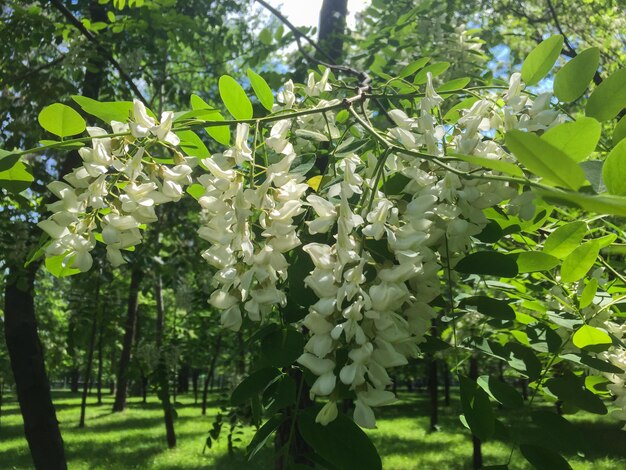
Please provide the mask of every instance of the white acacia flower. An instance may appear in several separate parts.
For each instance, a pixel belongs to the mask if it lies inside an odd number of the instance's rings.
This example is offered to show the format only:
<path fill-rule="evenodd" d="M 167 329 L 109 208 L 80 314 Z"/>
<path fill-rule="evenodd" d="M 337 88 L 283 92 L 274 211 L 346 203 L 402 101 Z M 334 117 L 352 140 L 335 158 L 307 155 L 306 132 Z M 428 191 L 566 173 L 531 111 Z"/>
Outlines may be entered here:
<path fill-rule="evenodd" d="M 236 165 L 241 166 L 246 161 L 252 161 L 252 152 L 248 145 L 247 141 L 249 132 L 249 126 L 246 122 L 237 124 L 235 142 L 234 146 L 224 152 L 225 157 L 234 159 Z"/>
<path fill-rule="evenodd" d="M 335 401 L 330 401 L 325 404 L 317 415 L 315 421 L 325 426 L 336 419 L 338 415 L 338 410 L 337 405 Z"/>

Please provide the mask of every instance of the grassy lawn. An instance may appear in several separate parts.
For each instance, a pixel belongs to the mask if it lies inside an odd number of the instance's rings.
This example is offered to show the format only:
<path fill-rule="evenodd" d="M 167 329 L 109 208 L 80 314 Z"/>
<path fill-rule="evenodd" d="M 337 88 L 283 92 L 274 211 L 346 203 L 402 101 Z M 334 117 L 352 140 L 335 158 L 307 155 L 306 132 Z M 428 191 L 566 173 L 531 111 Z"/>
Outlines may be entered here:
<path fill-rule="evenodd" d="M 112 397 L 106 396 L 103 406 L 89 404 L 87 410 L 87 428 L 77 429 L 80 398 L 65 392 L 54 392 L 54 399 L 64 438 L 70 470 L 95 469 L 109 470 L 124 469 L 272 469 L 270 449 L 259 455 L 254 463 L 246 462 L 241 449 L 233 459 L 227 455 L 225 433 L 213 448 L 203 453 L 204 439 L 218 410 L 218 402 L 225 397 L 213 393 L 207 417 L 201 416 L 199 407 L 194 405 L 192 396 L 178 397 L 176 428 L 179 446 L 171 451 L 166 449 L 161 410 L 156 398 L 152 395 L 145 406 L 136 398 L 130 398 L 128 409 L 123 413 L 111 413 Z M 471 444 L 469 435 L 459 423 L 457 406 L 442 409 L 439 432 L 429 434 L 426 397 L 403 393 L 399 403 L 379 411 L 378 429 L 369 433 L 377 446 L 383 459 L 384 468 L 389 470 L 428 469 L 454 469 L 471 468 Z M 583 435 L 587 451 L 584 456 L 568 454 L 567 458 L 575 469 L 626 469 L 626 433 L 621 431 L 619 423 L 607 417 L 581 414 L 571 418 Z M 0 469 L 30 469 L 31 465 L 27 446 L 23 436 L 21 417 L 15 401 L 10 399 L 4 404 L 0 429 Z M 510 446 L 505 442 L 495 441 L 484 444 L 485 465 L 505 464 L 510 452 Z M 529 426 L 525 411 L 504 414 L 506 422 L 513 425 L 513 432 L 533 437 L 539 440 L 545 438 L 539 431 Z M 519 453 L 515 451 L 510 468 L 530 468 Z M 240 447 L 244 448 L 253 433 L 253 429 L 246 429 Z M 90 397 L 89 403 L 94 403 L 96 398 Z"/>

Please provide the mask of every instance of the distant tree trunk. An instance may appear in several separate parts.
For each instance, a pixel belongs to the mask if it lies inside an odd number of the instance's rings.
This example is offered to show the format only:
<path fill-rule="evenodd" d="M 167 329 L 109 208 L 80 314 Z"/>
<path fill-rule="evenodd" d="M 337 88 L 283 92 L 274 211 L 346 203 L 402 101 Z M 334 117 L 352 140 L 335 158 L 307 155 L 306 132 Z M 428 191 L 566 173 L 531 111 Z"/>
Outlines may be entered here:
<path fill-rule="evenodd" d="M 1 430 L 2 413 L 3 397 L 4 385 L 4 381 L 2 377 L 0 377 L 0 428 Z"/>
<path fill-rule="evenodd" d="M 438 408 L 439 404 L 438 397 L 438 361 L 434 356 L 430 355 L 428 365 L 427 387 L 430 401 L 430 425 L 429 427 L 430 431 L 437 431 L 438 421 Z"/>
<path fill-rule="evenodd" d="M 77 393 L 79 392 L 79 388 L 80 372 L 78 367 L 72 367 L 71 371 L 70 372 L 70 391 L 73 393 Z"/>
<path fill-rule="evenodd" d="M 448 407 L 449 405 L 450 407 L 450 369 L 447 361 L 444 361 L 444 406 Z"/>
<path fill-rule="evenodd" d="M 316 54 L 319 60 L 326 61 L 330 58 L 336 65 L 342 61 L 345 30 L 346 26 L 347 6 L 347 0 L 324 0 L 320 11 L 319 22 L 318 45 L 325 52 L 328 57 L 322 54 Z"/>
<path fill-rule="evenodd" d="M 242 378 L 245 374 L 246 365 L 245 356 L 245 343 L 243 333 L 240 329 L 237 333 L 238 350 L 237 373 Z"/>
<path fill-rule="evenodd" d="M 138 302 L 140 283 L 143 275 L 140 269 L 136 268 L 132 270 L 129 290 L 127 314 L 123 344 L 117 377 L 117 388 L 113 408 L 113 412 L 119 412 L 124 410 L 126 403 L 126 397 L 128 385 L 128 374 L 137 323 Z"/>
<path fill-rule="evenodd" d="M 480 440 L 474 435 L 472 435 L 473 455 L 473 469 L 476 470 L 481 469 L 483 465 L 482 449 L 482 445 Z M 476 354 L 472 354 L 470 361 L 469 377 L 475 381 L 479 377 L 478 366 L 478 358 Z"/>
<path fill-rule="evenodd" d="M 528 400 L 528 379 L 524 378 L 523 377 L 520 381 L 520 385 L 521 387 L 523 400 L 526 401 Z"/>
<path fill-rule="evenodd" d="M 97 327 L 98 327 L 98 320 L 100 308 L 100 294 L 99 277 L 98 278 L 98 284 L 96 288 L 95 299 L 96 308 L 93 314 L 92 324 L 87 358 L 84 375 L 84 380 L 81 403 L 81 409 L 79 423 L 78 427 L 82 429 L 85 425 L 85 420 L 86 404 L 91 373 L 94 352 L 95 348 Z M 100 276 L 100 272 L 96 274 Z"/>
<path fill-rule="evenodd" d="M 102 318 L 99 325 L 98 338 L 98 360 L 97 383 L 97 405 L 102 405 L 102 389 L 103 367 L 103 338 L 104 322 L 104 318 Z"/>
<path fill-rule="evenodd" d="M 147 400 L 148 388 L 149 381 L 143 369 L 141 371 L 141 377 L 142 397 L 142 404 L 147 404 Z"/>
<path fill-rule="evenodd" d="M 4 306 L 5 337 L 14 377 L 18 399 L 24 423 L 24 432 L 29 445 L 35 469 L 66 470 L 67 466 L 64 450 L 64 446 L 51 397 L 49 381 L 46 374 L 43 350 L 38 336 L 33 294 L 36 265 L 30 265 L 27 269 L 10 267 L 6 278 Z"/>
<path fill-rule="evenodd" d="M 214 374 L 216 363 L 221 347 L 221 333 L 217 336 L 214 348 L 213 355 L 204 383 L 203 393 L 202 400 L 202 415 L 206 415 L 208 391 L 209 384 L 212 383 L 212 379 Z"/>
<path fill-rule="evenodd" d="M 159 362 L 157 368 L 157 375 L 159 383 L 159 394 L 162 404 L 166 434 L 167 443 L 169 448 L 174 448 L 176 445 L 176 438 L 174 426 L 174 415 L 170 398 L 169 388 L 170 388 L 168 373 L 164 355 L 162 350 L 163 344 L 163 336 L 165 317 L 165 313 L 163 305 L 162 286 L 160 275 L 157 275 L 155 290 L 156 306 L 157 310 L 156 327 L 156 345 L 159 352 Z"/>
<path fill-rule="evenodd" d="M 190 367 L 188 363 L 183 363 L 178 371 L 178 382 L 177 386 L 178 390 L 178 393 L 188 393 L 189 391 Z"/>
<path fill-rule="evenodd" d="M 196 368 L 194 368 L 192 372 L 192 386 L 194 397 L 194 404 L 197 405 L 198 403 L 198 386 L 200 371 L 200 369 Z"/>

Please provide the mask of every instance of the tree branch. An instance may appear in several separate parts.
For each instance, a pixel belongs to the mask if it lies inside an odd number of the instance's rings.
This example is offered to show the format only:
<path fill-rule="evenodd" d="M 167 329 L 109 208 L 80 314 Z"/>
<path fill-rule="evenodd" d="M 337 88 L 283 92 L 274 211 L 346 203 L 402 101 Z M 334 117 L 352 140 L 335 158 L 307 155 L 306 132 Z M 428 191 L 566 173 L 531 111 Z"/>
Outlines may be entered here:
<path fill-rule="evenodd" d="M 303 33 L 275 8 L 270 5 L 264 0 L 254 0 L 269 11 L 289 29 L 293 32 L 299 51 L 309 62 L 319 64 L 331 69 L 339 71 L 356 76 L 360 79 L 359 87 L 367 87 L 371 79 L 367 73 L 348 66 L 335 64 L 332 58 L 313 40 Z M 305 51 L 301 43 L 301 38 L 312 46 L 314 50 L 324 57 L 328 61 L 322 61 L 312 56 Z"/>
<path fill-rule="evenodd" d="M 551 0 L 547 0 L 547 4 L 556 27 L 558 31 L 564 39 L 564 43 L 569 53 L 565 50 L 563 54 L 572 58 L 576 57 L 577 54 L 574 48 L 569 41 L 567 36 L 562 28 L 556 11 L 553 5 Z M 602 79 L 600 75 L 596 69 L 593 79 L 595 84 L 598 85 L 602 83 Z"/>
<path fill-rule="evenodd" d="M 125 71 L 119 63 L 107 49 L 101 45 L 97 38 L 88 30 L 85 27 L 79 19 L 75 17 L 73 13 L 59 0 L 51 0 L 51 3 L 80 33 L 92 43 L 93 43 L 98 51 L 106 61 L 108 61 L 118 72 L 120 76 L 128 85 L 131 90 L 135 93 L 136 97 L 140 99 L 145 103 L 146 99 L 137 87 L 130 76 Z"/>

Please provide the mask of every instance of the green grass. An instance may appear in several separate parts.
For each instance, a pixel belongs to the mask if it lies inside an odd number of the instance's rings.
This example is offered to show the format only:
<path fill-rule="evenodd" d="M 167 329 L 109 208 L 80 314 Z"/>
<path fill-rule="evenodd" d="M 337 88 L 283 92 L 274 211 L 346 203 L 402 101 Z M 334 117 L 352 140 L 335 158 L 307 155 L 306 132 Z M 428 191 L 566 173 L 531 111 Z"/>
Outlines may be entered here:
<path fill-rule="evenodd" d="M 253 464 L 246 462 L 241 449 L 234 457 L 227 456 L 225 433 L 212 449 L 203 453 L 204 440 L 217 412 L 219 400 L 225 398 L 216 393 L 212 395 L 208 415 L 203 417 L 190 396 L 179 397 L 177 427 L 178 447 L 168 451 L 165 442 L 161 408 L 153 395 L 145 406 L 136 398 L 130 398 L 128 409 L 122 413 L 111 413 L 112 397 L 106 396 L 103 406 L 95 406 L 93 397 L 88 401 L 86 429 L 77 429 L 80 397 L 64 392 L 54 392 L 54 400 L 63 433 L 70 470 L 95 469 L 119 470 L 136 469 L 271 469 L 271 449 L 264 450 Z M 471 441 L 468 433 L 459 423 L 457 405 L 442 409 L 440 419 L 441 431 L 432 433 L 428 432 L 427 402 L 424 395 L 402 393 L 400 403 L 378 411 L 378 429 L 369 432 L 383 459 L 384 468 L 389 470 L 430 469 L 442 470 L 471 468 Z M 586 456 L 566 455 L 574 469 L 615 469 L 626 468 L 626 434 L 620 430 L 620 424 L 607 417 L 582 414 L 571 418 L 581 431 L 588 449 Z M 0 469 L 32 469 L 27 445 L 23 437 L 21 417 L 15 401 L 10 399 L 4 405 L 0 430 Z M 510 446 L 506 442 L 494 441 L 484 444 L 485 465 L 505 464 L 510 452 Z M 503 420 L 512 426 L 514 433 L 533 437 L 539 434 L 530 427 L 523 411 L 515 413 L 505 413 Z M 519 453 L 515 451 L 510 467 L 514 469 L 530 468 Z M 253 433 L 252 429 L 245 429 L 240 446 L 242 450 Z"/>

